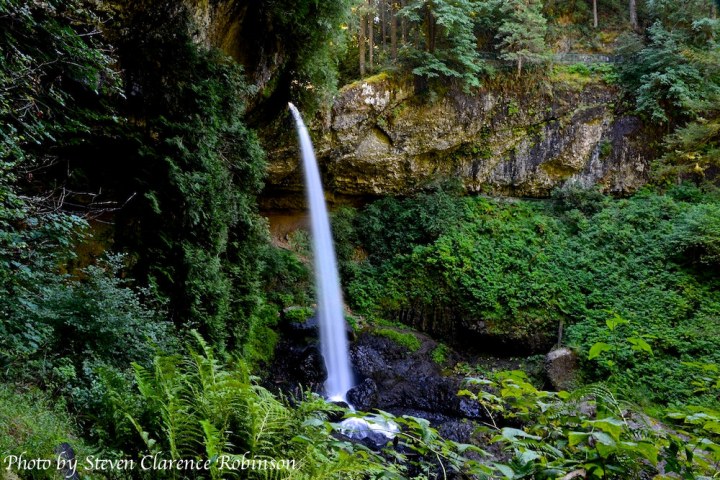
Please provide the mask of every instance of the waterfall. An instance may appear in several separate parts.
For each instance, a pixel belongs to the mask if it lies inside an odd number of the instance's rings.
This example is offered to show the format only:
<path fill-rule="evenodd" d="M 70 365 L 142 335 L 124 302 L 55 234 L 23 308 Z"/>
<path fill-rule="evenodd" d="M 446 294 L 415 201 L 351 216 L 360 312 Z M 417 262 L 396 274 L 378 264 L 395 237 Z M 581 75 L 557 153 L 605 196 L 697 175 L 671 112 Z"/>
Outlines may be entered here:
<path fill-rule="evenodd" d="M 347 336 L 343 308 L 343 304 L 335 253 L 327 210 L 318 167 L 309 133 L 298 110 L 293 104 L 289 103 L 289 107 L 295 120 L 304 170 L 307 200 L 309 205 L 311 221 L 311 230 L 317 297 L 317 313 L 319 321 L 321 349 L 327 372 L 327 379 L 325 383 L 326 394 L 329 399 L 345 401 L 345 394 L 354 385 L 350 365 Z"/>

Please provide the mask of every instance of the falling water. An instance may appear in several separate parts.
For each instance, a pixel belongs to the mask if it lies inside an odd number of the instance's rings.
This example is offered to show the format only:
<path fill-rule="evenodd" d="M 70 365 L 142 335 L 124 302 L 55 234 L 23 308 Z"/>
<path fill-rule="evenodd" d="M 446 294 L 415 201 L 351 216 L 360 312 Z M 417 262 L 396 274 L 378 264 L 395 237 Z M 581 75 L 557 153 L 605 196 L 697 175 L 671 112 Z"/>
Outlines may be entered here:
<path fill-rule="evenodd" d="M 321 347 L 328 376 L 325 384 L 326 394 L 331 400 L 345 400 L 346 393 L 352 386 L 353 380 L 350 365 L 342 299 L 335 254 L 327 211 L 319 172 L 310 136 L 299 112 L 293 104 L 289 102 L 289 107 L 295 120 L 300 146 L 300 151 L 304 169 L 307 195 L 311 219 L 311 231 L 318 302 L 317 314 L 319 318 Z"/>

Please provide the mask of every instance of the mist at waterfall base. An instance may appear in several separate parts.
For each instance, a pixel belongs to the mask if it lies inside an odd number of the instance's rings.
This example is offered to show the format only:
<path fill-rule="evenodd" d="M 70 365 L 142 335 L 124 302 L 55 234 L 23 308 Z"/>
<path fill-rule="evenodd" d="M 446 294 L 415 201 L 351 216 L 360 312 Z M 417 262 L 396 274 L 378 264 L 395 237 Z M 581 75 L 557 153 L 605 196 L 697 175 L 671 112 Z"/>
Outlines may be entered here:
<path fill-rule="evenodd" d="M 331 401 L 341 401 L 347 403 L 346 394 L 354 385 L 349 356 L 349 352 L 337 263 L 324 194 L 314 151 L 309 133 L 298 110 L 293 104 L 289 102 L 288 106 L 294 118 L 300 146 L 300 154 L 303 165 L 307 199 L 310 211 L 312 247 L 314 264 L 321 351 L 327 371 L 327 379 L 325 383 L 325 395 Z M 375 415 L 363 419 L 355 417 L 344 420 L 339 427 L 342 434 L 358 439 L 369 438 L 377 443 L 382 443 L 381 438 L 393 438 L 398 431 L 397 425 L 379 416 Z"/>

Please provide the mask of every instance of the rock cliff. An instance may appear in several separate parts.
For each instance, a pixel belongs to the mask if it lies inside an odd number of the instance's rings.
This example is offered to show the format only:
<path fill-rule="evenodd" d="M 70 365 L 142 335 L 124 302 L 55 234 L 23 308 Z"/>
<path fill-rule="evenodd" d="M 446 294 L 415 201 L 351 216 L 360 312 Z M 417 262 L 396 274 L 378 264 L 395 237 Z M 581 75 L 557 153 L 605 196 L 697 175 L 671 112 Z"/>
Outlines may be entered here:
<path fill-rule="evenodd" d="M 527 86 L 486 87 L 478 95 L 449 90 L 431 97 L 415 95 L 411 82 L 380 75 L 347 86 L 340 91 L 330 113 L 316 124 L 314 142 L 328 189 L 335 195 L 366 196 L 407 193 L 438 177 L 460 178 L 469 192 L 532 197 L 547 196 L 553 188 L 572 182 L 586 186 L 597 184 L 605 191 L 622 194 L 635 190 L 646 181 L 650 155 L 649 146 L 651 136 L 636 117 L 617 113 L 615 105 L 619 100 L 619 90 L 599 79 L 566 79 Z M 280 197 L 301 191 L 302 184 L 295 145 L 276 138 L 268 143 L 270 167 L 268 180 L 269 192 Z"/>
<path fill-rule="evenodd" d="M 597 184 L 606 192 L 622 194 L 631 192 L 646 182 L 654 134 L 646 130 L 638 118 L 620 111 L 620 89 L 603 82 L 602 78 L 562 73 L 541 81 L 509 78 L 492 82 L 471 95 L 448 87 L 445 91 L 417 96 L 411 78 L 399 78 L 381 74 L 341 88 L 330 111 L 315 119 L 305 119 L 311 124 L 318 158 L 330 197 L 362 197 L 408 193 L 439 177 L 459 178 L 469 192 L 499 195 L 545 197 L 555 188 L 572 182 L 585 186 Z M 278 74 L 285 52 L 259 3 L 230 0 L 186 0 L 199 30 L 194 34 L 199 42 L 222 49 L 243 64 L 251 82 L 262 92 Z M 262 135 L 268 152 L 269 166 L 265 199 L 266 206 L 294 207 L 302 199 L 302 180 L 293 132 L 289 119 L 265 129 Z M 250 108 L 267 106 L 253 101 Z M 282 108 L 276 104 L 273 116 Z"/>

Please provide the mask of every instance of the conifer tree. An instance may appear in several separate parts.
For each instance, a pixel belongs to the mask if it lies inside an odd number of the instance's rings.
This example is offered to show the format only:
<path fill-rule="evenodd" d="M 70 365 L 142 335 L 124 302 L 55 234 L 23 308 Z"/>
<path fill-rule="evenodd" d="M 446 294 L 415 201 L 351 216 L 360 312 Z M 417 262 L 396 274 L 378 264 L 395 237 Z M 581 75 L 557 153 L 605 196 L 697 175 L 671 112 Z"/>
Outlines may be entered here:
<path fill-rule="evenodd" d="M 549 51 L 544 39 L 547 28 L 547 22 L 541 13 L 542 3 L 538 0 L 507 0 L 502 3 L 501 9 L 503 22 L 500 26 L 496 37 L 499 41 L 499 48 L 501 52 L 501 58 L 516 63 L 518 77 L 522 74 L 523 65 L 530 63 L 539 63 L 547 60 Z"/>
<path fill-rule="evenodd" d="M 476 47 L 477 40 L 474 31 L 476 23 L 476 2 L 472 0 L 417 0 L 409 3 L 399 14 L 414 24 L 422 24 L 424 28 L 422 33 L 424 42 L 423 49 L 413 53 L 413 62 L 417 65 L 413 70 L 413 74 L 426 78 L 442 77 L 459 79 L 465 88 L 480 86 L 479 75 L 485 68 Z"/>

